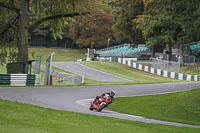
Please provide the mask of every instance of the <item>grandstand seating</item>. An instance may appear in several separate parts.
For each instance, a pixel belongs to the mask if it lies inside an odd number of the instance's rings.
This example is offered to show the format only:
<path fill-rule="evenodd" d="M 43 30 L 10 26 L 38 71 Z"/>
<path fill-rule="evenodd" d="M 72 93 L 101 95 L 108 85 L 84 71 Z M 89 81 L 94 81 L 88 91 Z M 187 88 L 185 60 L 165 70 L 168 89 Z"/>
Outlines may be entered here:
<path fill-rule="evenodd" d="M 200 42 L 198 42 L 195 44 L 190 46 L 191 51 L 192 50 L 195 50 L 200 49 Z"/>
<path fill-rule="evenodd" d="M 123 44 L 125 45 L 121 45 L 113 47 L 107 48 L 102 50 L 98 50 L 97 53 L 98 54 L 101 56 L 115 56 L 122 57 L 122 56 L 124 57 L 138 55 L 136 54 L 148 51 L 148 48 L 146 47 L 133 47 L 132 45 L 128 44 Z"/>

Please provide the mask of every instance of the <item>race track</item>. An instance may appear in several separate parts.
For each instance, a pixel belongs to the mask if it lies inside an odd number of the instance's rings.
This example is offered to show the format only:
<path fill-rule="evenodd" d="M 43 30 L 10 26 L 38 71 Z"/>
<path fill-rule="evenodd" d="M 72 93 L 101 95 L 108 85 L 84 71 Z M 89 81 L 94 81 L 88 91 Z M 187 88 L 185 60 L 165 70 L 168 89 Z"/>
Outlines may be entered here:
<path fill-rule="evenodd" d="M 200 88 L 200 83 L 190 82 L 184 83 L 170 83 L 156 84 L 134 85 L 128 85 L 106 86 L 96 86 L 62 87 L 0 87 L 0 99 L 2 99 L 24 103 L 36 105 L 48 108 L 59 110 L 63 110 L 83 113 L 88 114 L 118 118 L 149 123 L 165 124 L 166 125 L 183 126 L 196 128 L 200 128 L 200 126 L 190 125 L 171 122 L 168 122 L 157 120 L 148 119 L 143 117 L 123 114 L 118 113 L 110 111 L 104 110 L 102 112 L 92 111 L 89 110 L 89 104 L 92 98 L 93 98 L 97 95 L 99 95 L 104 92 L 108 92 L 113 89 L 116 91 L 116 97 L 129 96 L 134 96 L 151 95 L 167 93 L 193 89 Z"/>
<path fill-rule="evenodd" d="M 97 70 L 83 65 L 77 62 L 53 62 L 52 65 L 53 65 L 64 70 L 80 75 L 88 78 L 94 80 L 98 81 L 111 82 L 127 81 L 131 81 L 130 80 L 115 76 L 116 75 L 113 75 Z"/>

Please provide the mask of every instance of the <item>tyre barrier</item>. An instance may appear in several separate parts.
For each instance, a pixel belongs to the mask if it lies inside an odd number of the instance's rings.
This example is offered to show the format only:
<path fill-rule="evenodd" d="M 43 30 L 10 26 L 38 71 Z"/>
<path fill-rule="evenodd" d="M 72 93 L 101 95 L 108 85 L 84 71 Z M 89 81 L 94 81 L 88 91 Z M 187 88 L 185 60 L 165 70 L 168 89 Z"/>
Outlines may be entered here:
<path fill-rule="evenodd" d="M 40 74 L 34 74 L 36 75 L 30 74 L 0 74 L 0 85 L 4 85 L 19 86 L 31 86 L 40 85 Z"/>

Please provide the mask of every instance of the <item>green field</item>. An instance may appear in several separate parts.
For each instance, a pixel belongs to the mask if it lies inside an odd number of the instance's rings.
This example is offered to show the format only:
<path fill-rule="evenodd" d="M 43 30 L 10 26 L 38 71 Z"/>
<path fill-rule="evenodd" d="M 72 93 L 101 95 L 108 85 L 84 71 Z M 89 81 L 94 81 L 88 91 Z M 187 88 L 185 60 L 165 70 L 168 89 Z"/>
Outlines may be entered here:
<path fill-rule="evenodd" d="M 161 125 L 153 124 L 149 124 L 118 119 L 113 118 L 103 117 L 96 116 L 83 114 L 64 111 L 58 111 L 44 108 L 36 106 L 7 101 L 0 100 L 0 132 L 3 133 L 95 133 L 152 133 L 199 133 L 199 129 L 188 128 L 184 127 L 178 127 Z"/>
<path fill-rule="evenodd" d="M 161 95 L 147 96 L 132 97 L 128 97 L 116 98 L 113 103 L 108 107 L 114 111 L 141 116 L 146 116 L 144 117 L 150 118 L 168 121 L 172 121 L 177 122 L 191 124 L 200 125 L 200 89 L 195 89 L 195 90 L 173 93 Z"/>
<path fill-rule="evenodd" d="M 53 52 L 55 52 L 55 55 L 53 57 L 53 62 L 63 62 L 78 61 L 76 60 L 86 58 L 85 52 L 86 54 L 86 49 L 75 49 L 71 50 L 61 49 L 45 48 L 29 48 L 29 54 L 34 53 L 35 57 L 38 53 L 42 55 L 42 64 L 46 64 L 46 60 L 50 55 Z"/>

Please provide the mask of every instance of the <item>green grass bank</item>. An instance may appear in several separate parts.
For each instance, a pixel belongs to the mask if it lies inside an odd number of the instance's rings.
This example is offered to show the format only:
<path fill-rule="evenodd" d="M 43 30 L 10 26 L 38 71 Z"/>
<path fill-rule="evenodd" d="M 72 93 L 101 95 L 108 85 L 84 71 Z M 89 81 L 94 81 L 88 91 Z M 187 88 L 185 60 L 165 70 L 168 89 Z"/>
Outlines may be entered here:
<path fill-rule="evenodd" d="M 76 60 L 81 59 L 86 58 L 86 57 L 85 53 L 87 52 L 86 49 L 71 49 L 73 50 L 61 49 L 45 48 L 29 48 L 29 54 L 34 53 L 35 57 L 37 53 L 40 53 L 42 56 L 42 64 L 46 64 L 46 60 L 50 55 L 53 52 L 55 52 L 55 55 L 53 57 L 53 62 L 65 62 L 78 61 Z"/>
<path fill-rule="evenodd" d="M 147 118 L 151 118 L 161 120 L 177 122 L 189 124 L 200 125 L 200 89 L 197 89 L 193 90 L 174 93 L 159 95 L 148 96 L 130 97 L 126 97 L 116 98 L 113 103 L 109 107 L 109 109 L 119 112 L 123 113 L 130 114 L 147 117 Z"/>
<path fill-rule="evenodd" d="M 112 118 L 102 117 L 70 112 L 64 111 L 60 111 L 48 109 L 36 106 L 7 101 L 0 100 L 0 132 L 3 133 L 95 133 L 152 133 L 199 133 L 199 129 L 196 129 L 184 127 L 179 127 L 160 125 L 153 124 L 149 124 L 118 119 Z"/>

